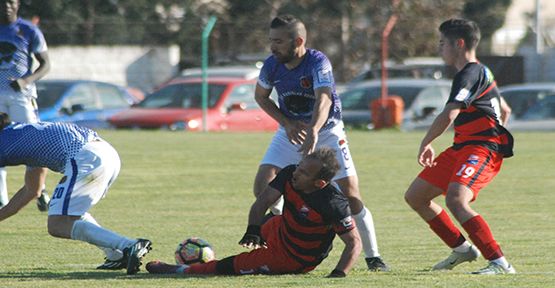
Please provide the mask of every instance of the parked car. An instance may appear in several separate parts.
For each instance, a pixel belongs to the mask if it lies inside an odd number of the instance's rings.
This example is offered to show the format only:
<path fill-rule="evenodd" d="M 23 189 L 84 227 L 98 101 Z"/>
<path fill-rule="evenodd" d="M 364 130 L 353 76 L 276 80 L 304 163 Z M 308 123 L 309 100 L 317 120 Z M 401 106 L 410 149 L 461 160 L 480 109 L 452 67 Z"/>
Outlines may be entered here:
<path fill-rule="evenodd" d="M 388 64 L 386 69 L 388 78 L 402 78 L 425 79 L 452 79 L 456 73 L 456 68 L 446 65 L 441 58 L 435 57 L 416 57 L 405 59 L 401 64 Z M 381 79 L 382 70 L 380 66 L 375 68 L 367 69 L 358 74 L 350 83 L 352 84 L 370 80 Z"/>
<path fill-rule="evenodd" d="M 227 77 L 249 79 L 254 79 L 258 78 L 261 69 L 254 66 L 248 66 L 229 66 L 207 67 L 207 75 L 211 77 Z M 202 68 L 190 68 L 182 71 L 179 77 L 184 78 L 200 78 L 202 75 Z"/>
<path fill-rule="evenodd" d="M 137 105 L 125 111 L 120 112 L 109 119 L 110 123 L 117 128 L 163 128 L 173 130 L 184 130 L 195 131 L 202 130 L 202 99 L 201 95 L 202 78 L 178 79 L 173 80 L 147 97 Z M 209 131 L 273 131 L 277 129 L 278 125 L 276 121 L 265 113 L 257 104 L 254 99 L 254 94 L 256 79 L 210 77 L 208 81 L 207 118 L 207 127 Z"/>
<path fill-rule="evenodd" d="M 36 83 L 38 97 L 37 100 L 40 121 L 65 122 L 72 122 L 82 126 L 93 128 L 107 128 L 110 126 L 106 119 L 115 113 L 128 108 L 135 103 L 136 98 L 129 94 L 125 88 L 120 86 L 104 82 L 84 80 L 41 80 Z"/>
<path fill-rule="evenodd" d="M 537 102 L 532 106 L 519 118 L 510 120 L 507 126 L 511 131 L 555 131 L 555 94 L 550 94 Z"/>
<path fill-rule="evenodd" d="M 548 95 L 555 96 L 555 82 L 546 82 L 544 83 L 537 83 L 517 84 L 500 87 L 501 94 L 512 109 L 511 119 L 519 120 L 528 110 L 531 107 L 548 96 Z"/>
<path fill-rule="evenodd" d="M 257 79 L 261 69 L 253 65 L 254 66 L 240 65 L 235 66 L 213 66 L 207 68 L 207 77 L 222 77 L 229 78 L 252 79 Z M 167 85 L 172 81 L 176 79 L 202 78 L 202 68 L 198 67 L 195 68 L 189 68 L 182 71 L 176 76 L 156 86 L 154 90 L 158 90 L 163 87 Z"/>
<path fill-rule="evenodd" d="M 404 79 L 390 79 L 387 81 L 388 89 L 388 95 L 393 95 L 400 96 L 404 103 L 403 126 L 407 129 L 415 129 L 423 124 L 425 126 L 431 124 L 432 117 L 442 110 L 448 98 L 452 82 L 445 80 L 415 79 Z M 372 129 L 371 118 L 370 103 L 375 100 L 381 97 L 381 80 L 372 80 L 349 86 L 344 92 L 339 95 L 342 102 L 343 116 L 343 120 L 346 125 L 365 126 Z"/>

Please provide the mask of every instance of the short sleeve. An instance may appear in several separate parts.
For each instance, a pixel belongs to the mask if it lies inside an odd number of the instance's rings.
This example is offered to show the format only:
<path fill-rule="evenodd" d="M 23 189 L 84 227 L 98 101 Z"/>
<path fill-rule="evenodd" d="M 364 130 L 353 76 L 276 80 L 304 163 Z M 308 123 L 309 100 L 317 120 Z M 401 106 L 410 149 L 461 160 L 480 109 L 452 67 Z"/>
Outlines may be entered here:
<path fill-rule="evenodd" d="M 324 87 L 328 87 L 333 88 L 334 84 L 334 79 L 333 75 L 332 66 L 328 58 L 322 55 L 322 56 L 317 58 L 317 62 L 316 62 L 312 71 L 313 85 L 314 89 Z"/>
<path fill-rule="evenodd" d="M 273 82 L 271 78 L 271 73 L 274 69 L 275 64 L 271 57 L 270 57 L 265 60 L 263 67 L 261 69 L 258 80 L 258 84 L 265 89 L 271 90 L 274 87 Z"/>
<path fill-rule="evenodd" d="M 345 197 L 334 197 L 330 202 L 331 206 L 332 218 L 332 223 L 334 231 L 339 235 L 348 232 L 356 227 L 353 217 L 352 219 L 351 211 L 349 206 L 348 201 Z"/>
<path fill-rule="evenodd" d="M 477 91 L 479 84 L 479 79 L 480 73 L 476 70 L 474 66 L 467 67 L 459 72 L 454 78 L 451 90 L 449 99 L 446 103 L 458 103 L 462 104 L 464 108 L 468 108 L 472 102 L 476 98 L 478 93 Z"/>
<path fill-rule="evenodd" d="M 38 28 L 39 27 L 33 27 L 34 29 L 33 30 L 31 46 L 31 52 L 36 54 L 45 52 L 48 50 L 47 45 L 45 38 L 43 34 Z"/>

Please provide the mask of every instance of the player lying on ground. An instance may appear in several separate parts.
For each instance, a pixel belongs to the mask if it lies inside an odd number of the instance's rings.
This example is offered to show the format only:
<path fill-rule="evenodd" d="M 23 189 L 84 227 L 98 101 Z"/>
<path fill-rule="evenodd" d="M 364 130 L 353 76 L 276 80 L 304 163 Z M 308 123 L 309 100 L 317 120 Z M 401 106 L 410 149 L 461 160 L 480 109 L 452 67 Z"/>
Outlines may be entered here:
<path fill-rule="evenodd" d="M 87 211 L 103 197 L 118 175 L 120 168 L 120 159 L 114 148 L 102 139 L 92 130 L 67 123 L 11 123 L 7 114 L 0 112 L 0 166 L 26 165 L 24 185 L 4 207 L 0 209 L 0 222 L 15 214 L 40 194 L 45 180 L 46 168 L 64 174 L 53 193 L 48 212 L 48 233 L 55 237 L 85 241 L 98 247 L 106 253 L 106 262 L 97 268 L 101 269 L 127 269 L 127 274 L 135 274 L 139 269 L 141 258 L 150 250 L 151 241 L 144 239 L 132 239 L 121 236 L 100 226 Z"/>
<path fill-rule="evenodd" d="M 250 210 L 247 232 L 238 243 L 247 248 L 253 248 L 254 250 L 207 263 L 189 265 L 172 265 L 157 261 L 149 262 L 145 267 L 150 273 L 161 274 L 213 274 L 222 275 L 306 273 L 312 270 L 326 258 L 332 247 L 332 243 L 337 233 L 345 245 L 338 263 L 328 277 L 344 277 L 355 263 L 362 249 L 360 237 L 354 223 L 347 198 L 329 183 L 339 168 L 334 149 L 323 147 L 304 157 L 298 165 L 290 165 L 281 170 L 275 178 L 253 204 Z M 283 195 L 285 204 L 283 214 L 274 216 L 263 224 L 264 212 Z"/>

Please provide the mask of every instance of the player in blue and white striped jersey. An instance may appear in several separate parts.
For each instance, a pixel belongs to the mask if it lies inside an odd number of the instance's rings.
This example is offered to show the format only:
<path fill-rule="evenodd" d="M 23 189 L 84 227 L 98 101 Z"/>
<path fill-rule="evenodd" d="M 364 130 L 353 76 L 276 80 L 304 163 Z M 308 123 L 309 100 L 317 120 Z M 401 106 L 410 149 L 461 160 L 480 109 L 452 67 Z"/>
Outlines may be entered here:
<path fill-rule="evenodd" d="M 36 100 L 37 94 L 34 82 L 45 76 L 50 69 L 50 65 L 45 38 L 39 28 L 32 23 L 18 17 L 20 0 L 0 0 L 0 112 L 8 113 L 15 122 L 38 122 L 38 117 Z M 0 207 L 7 204 L 9 200 L 7 192 L 7 174 L 4 167 L 0 167 Z M 45 191 L 37 200 L 38 209 L 45 212 L 48 207 L 48 197 Z M 33 56 L 39 64 L 33 70 Z"/>
<path fill-rule="evenodd" d="M 141 259 L 150 249 L 151 241 L 144 239 L 133 239 L 125 237 L 101 227 L 87 211 L 106 195 L 109 188 L 118 176 L 120 168 L 120 160 L 117 152 L 111 145 L 103 140 L 92 130 L 69 123 L 11 123 L 7 114 L 0 112 L 0 166 L 26 165 L 25 183 L 8 204 L 0 209 L 0 222 L 12 216 L 40 194 L 45 180 L 46 168 L 64 174 L 53 193 L 48 213 L 48 233 L 55 237 L 78 240 L 92 244 L 103 250 L 106 255 L 106 262 L 98 269 L 127 269 L 127 274 L 135 274 L 139 269 Z"/>

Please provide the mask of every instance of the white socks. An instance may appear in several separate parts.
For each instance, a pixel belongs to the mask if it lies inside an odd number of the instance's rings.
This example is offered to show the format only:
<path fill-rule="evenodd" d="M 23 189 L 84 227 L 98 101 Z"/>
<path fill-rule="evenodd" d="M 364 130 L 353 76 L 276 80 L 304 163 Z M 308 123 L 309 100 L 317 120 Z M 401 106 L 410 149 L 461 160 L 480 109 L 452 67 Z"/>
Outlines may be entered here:
<path fill-rule="evenodd" d="M 109 230 L 103 228 L 96 223 L 96 221 L 90 222 L 93 216 L 88 215 L 89 217 L 85 216 L 89 213 L 86 213 L 81 220 L 75 221 L 73 227 L 71 234 L 71 239 L 83 241 L 99 247 L 115 249 L 122 251 L 138 241 L 135 239 L 130 239 L 119 235 Z"/>
<path fill-rule="evenodd" d="M 496 259 L 489 261 L 495 263 L 507 269 L 508 269 L 510 265 L 504 256 L 501 257 Z"/>
<path fill-rule="evenodd" d="M 372 215 L 369 210 L 364 206 L 359 214 L 353 215 L 356 224 L 362 241 L 363 247 L 364 252 L 367 258 L 372 257 L 379 257 L 377 241 L 374 225 Z"/>
<path fill-rule="evenodd" d="M 465 241 L 464 243 L 454 248 L 453 247 L 453 251 L 460 253 L 463 253 L 468 252 L 472 245 L 469 241 Z"/>
<path fill-rule="evenodd" d="M 7 204 L 9 201 L 8 193 L 7 188 L 7 172 L 5 167 L 1 167 L 0 170 L 0 206 L 3 205 L 7 205 Z"/>
<path fill-rule="evenodd" d="M 97 246 L 100 249 L 105 253 L 106 257 L 106 259 L 114 261 L 117 260 L 121 259 L 123 257 L 123 253 L 122 251 L 118 249 L 108 248 Z M 81 216 L 81 220 L 92 223 L 93 224 L 100 227 L 100 226 L 93 216 L 87 212 L 85 214 Z"/>

